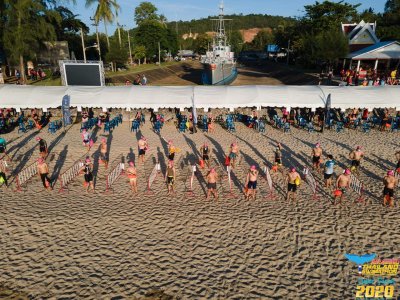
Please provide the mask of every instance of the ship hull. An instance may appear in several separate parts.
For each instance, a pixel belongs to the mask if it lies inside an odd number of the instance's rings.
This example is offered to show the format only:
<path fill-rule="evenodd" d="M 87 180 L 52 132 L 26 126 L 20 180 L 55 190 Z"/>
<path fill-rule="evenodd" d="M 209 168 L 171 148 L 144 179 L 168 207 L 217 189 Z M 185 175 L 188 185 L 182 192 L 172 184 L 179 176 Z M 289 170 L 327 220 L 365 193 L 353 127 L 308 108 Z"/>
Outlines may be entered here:
<path fill-rule="evenodd" d="M 202 76 L 202 83 L 205 85 L 228 85 L 232 83 L 237 77 L 237 73 L 236 64 L 234 63 L 215 64 L 203 63 L 204 70 Z"/>

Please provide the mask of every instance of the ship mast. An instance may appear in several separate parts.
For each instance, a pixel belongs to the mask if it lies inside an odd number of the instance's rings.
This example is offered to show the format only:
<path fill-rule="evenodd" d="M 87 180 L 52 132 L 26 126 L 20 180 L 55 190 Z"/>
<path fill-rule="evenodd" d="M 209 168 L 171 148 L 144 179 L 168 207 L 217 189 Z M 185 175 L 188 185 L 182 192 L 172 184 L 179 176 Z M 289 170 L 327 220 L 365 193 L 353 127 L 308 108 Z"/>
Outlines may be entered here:
<path fill-rule="evenodd" d="M 216 44 L 219 46 L 226 46 L 227 38 L 225 32 L 225 21 L 232 20 L 230 19 L 224 19 L 224 7 L 223 0 L 222 0 L 219 6 L 219 14 L 218 19 L 211 19 L 218 22 L 216 23 L 218 24 L 215 38 L 214 45 Z"/>

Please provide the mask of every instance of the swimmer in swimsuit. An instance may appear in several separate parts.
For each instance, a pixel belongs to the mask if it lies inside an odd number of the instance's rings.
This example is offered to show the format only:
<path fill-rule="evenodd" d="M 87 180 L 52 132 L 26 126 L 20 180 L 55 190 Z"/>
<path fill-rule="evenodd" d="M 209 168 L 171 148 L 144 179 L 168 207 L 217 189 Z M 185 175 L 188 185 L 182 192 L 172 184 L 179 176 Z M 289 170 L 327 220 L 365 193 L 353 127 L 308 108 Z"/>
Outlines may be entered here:
<path fill-rule="evenodd" d="M 387 176 L 384 177 L 383 181 L 384 185 L 383 196 L 383 206 L 387 206 L 394 207 L 394 190 L 397 185 L 398 185 L 398 181 L 394 175 L 396 174 L 393 172 L 395 171 L 391 170 L 387 172 Z"/>
<path fill-rule="evenodd" d="M 84 173 L 84 177 L 86 189 L 86 190 L 88 193 L 90 188 L 91 189 L 93 193 L 94 191 L 93 175 L 92 173 L 93 165 L 89 157 L 87 157 L 85 161 L 85 163 L 81 169 Z"/>
<path fill-rule="evenodd" d="M 217 188 L 216 183 L 218 179 L 218 175 L 214 168 L 212 168 L 208 174 L 206 178 L 207 180 L 207 190 L 208 188 L 207 194 L 207 198 L 205 199 L 209 199 L 210 195 L 213 194 L 215 199 L 218 200 Z"/>
<path fill-rule="evenodd" d="M 235 142 L 231 144 L 230 149 L 229 157 L 231 165 L 234 170 L 235 166 L 235 165 L 239 151 L 239 148 L 236 142 Z"/>
<path fill-rule="evenodd" d="M 299 174 L 294 167 L 292 167 L 287 175 L 286 179 L 287 187 L 288 185 L 288 190 L 286 199 L 289 203 L 291 197 L 294 203 L 296 200 L 296 193 L 297 189 L 296 180 L 301 178 Z"/>
<path fill-rule="evenodd" d="M 46 158 L 47 154 L 48 154 L 48 150 L 46 141 L 40 137 L 36 137 L 36 141 L 40 142 L 39 143 L 39 151 L 42 158 Z"/>
<path fill-rule="evenodd" d="M 133 193 L 137 193 L 137 172 L 133 162 L 129 162 L 129 166 L 126 170 L 127 177 L 129 178 L 129 182 L 131 189 Z"/>
<path fill-rule="evenodd" d="M 167 195 L 170 195 L 170 193 L 175 193 L 174 188 L 174 184 L 176 175 L 176 171 L 173 164 L 173 161 L 169 161 L 168 164 L 168 166 L 165 175 L 166 180 L 168 189 L 168 191 Z"/>
<path fill-rule="evenodd" d="M 146 139 L 143 135 L 139 141 L 138 140 L 139 156 L 139 162 L 140 160 L 143 164 L 144 163 L 146 151 L 149 147 Z"/>
<path fill-rule="evenodd" d="M 312 158 L 313 168 L 318 172 L 320 172 L 321 154 L 322 156 L 323 151 L 321 147 L 320 148 L 320 143 L 317 143 L 313 149 L 312 150 L 312 154 L 311 152 Z"/>
<path fill-rule="evenodd" d="M 205 141 L 203 145 L 200 149 L 200 153 L 202 157 L 202 159 L 206 164 L 208 168 L 210 168 L 210 164 L 209 162 L 211 154 L 211 149 Z"/>
<path fill-rule="evenodd" d="M 247 192 L 245 196 L 247 201 L 248 200 L 252 197 L 254 201 L 256 198 L 257 178 L 257 177 L 259 173 L 257 170 L 255 165 L 253 165 L 251 166 L 246 178 L 246 182 L 245 186 L 247 186 Z"/>

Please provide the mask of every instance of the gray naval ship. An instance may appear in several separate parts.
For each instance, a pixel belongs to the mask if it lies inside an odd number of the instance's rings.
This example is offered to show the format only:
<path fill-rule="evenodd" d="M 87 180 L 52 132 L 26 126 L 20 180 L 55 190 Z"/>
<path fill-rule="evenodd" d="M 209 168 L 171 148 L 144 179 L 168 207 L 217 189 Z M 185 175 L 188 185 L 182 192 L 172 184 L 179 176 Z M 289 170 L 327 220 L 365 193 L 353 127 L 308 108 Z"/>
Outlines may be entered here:
<path fill-rule="evenodd" d="M 218 19 L 213 20 L 217 22 L 217 29 L 213 38 L 212 51 L 207 51 L 206 54 L 201 57 L 201 63 L 203 64 L 204 70 L 202 76 L 202 83 L 205 85 L 227 85 L 233 82 L 237 76 L 236 62 L 234 58 L 234 52 L 231 52 L 231 47 L 227 42 L 227 38 L 225 32 L 225 21 L 229 19 L 224 19 L 224 7 L 222 1 L 219 7 L 220 11 Z"/>

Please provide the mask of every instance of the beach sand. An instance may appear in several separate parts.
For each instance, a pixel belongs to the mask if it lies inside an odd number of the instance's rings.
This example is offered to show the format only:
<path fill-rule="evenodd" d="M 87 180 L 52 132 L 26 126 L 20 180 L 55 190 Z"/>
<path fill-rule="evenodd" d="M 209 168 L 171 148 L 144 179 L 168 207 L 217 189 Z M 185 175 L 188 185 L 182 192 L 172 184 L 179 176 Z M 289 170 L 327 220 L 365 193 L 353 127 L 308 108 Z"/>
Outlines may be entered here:
<path fill-rule="evenodd" d="M 68 193 L 58 193 L 59 181 L 52 192 L 44 190 L 38 177 L 34 177 L 21 192 L 15 192 L 15 179 L 8 191 L 3 187 L 0 191 L 0 204 L 2 215 L 0 219 L 0 284 L 12 290 L 27 294 L 34 299 L 130 299 L 141 298 L 150 290 L 161 290 L 175 298 L 186 299 L 354 299 L 356 290 L 357 266 L 344 258 L 345 253 L 362 254 L 375 253 L 381 258 L 400 258 L 398 222 L 400 208 L 389 209 L 381 207 L 382 178 L 388 168 L 395 168 L 393 154 L 397 150 L 399 133 L 380 132 L 373 130 L 369 135 L 352 129 L 340 134 L 328 130 L 323 134 L 294 128 L 286 134 L 269 126 L 263 135 L 236 122 L 237 133 L 229 133 L 218 125 L 214 134 L 195 133 L 178 133 L 172 122 L 165 125 L 160 134 L 167 140 L 171 139 L 183 151 L 176 157 L 177 167 L 176 197 L 168 199 L 162 177 L 158 176 L 151 187 L 153 194 L 145 195 L 146 181 L 157 159 L 165 171 L 166 144 L 151 128 L 148 120 L 139 133 L 130 133 L 130 122 L 125 122 L 108 135 L 101 130 L 94 133 L 96 143 L 90 154 L 95 161 L 96 192 L 88 195 L 83 189 L 83 176 L 78 177 L 70 184 Z M 289 204 L 284 200 L 286 188 L 281 173 L 272 174 L 276 197 L 269 199 L 266 180 L 260 180 L 257 201 L 245 201 L 241 192 L 247 169 L 253 164 L 260 166 L 265 161 L 271 162 L 275 146 L 278 141 L 283 144 L 283 162 L 285 167 L 310 167 L 310 148 L 319 141 L 325 153 L 333 154 L 339 165 L 335 171 L 338 175 L 348 163 L 348 152 L 357 145 L 363 145 L 366 157 L 362 163 L 360 179 L 365 183 L 367 205 L 350 203 L 358 198 L 352 192 L 342 207 L 332 206 L 332 191 L 321 187 L 322 176 L 314 173 L 319 186 L 317 200 L 313 199 L 310 188 L 304 180 L 300 187 L 298 205 Z M 60 129 L 54 136 L 47 133 L 47 129 L 19 134 L 15 131 L 5 135 L 10 153 L 13 158 L 12 169 L 20 170 L 38 157 L 37 134 L 46 139 L 51 151 L 48 160 L 52 178 L 56 178 L 77 160 L 85 155 L 79 132 L 80 124 L 75 124 L 65 133 Z M 213 165 L 222 164 L 229 145 L 233 140 L 237 140 L 243 157 L 241 163 L 233 172 L 233 195 L 227 194 L 229 187 L 226 178 L 219 186 L 220 198 L 218 202 L 205 200 L 205 170 L 198 171 L 193 185 L 194 198 L 185 193 L 188 180 L 188 165 L 197 161 L 198 149 L 205 140 L 214 148 Z M 138 163 L 139 195 L 131 195 L 126 177 L 122 177 L 113 185 L 114 193 L 105 193 L 107 171 L 97 163 L 100 137 L 106 137 L 110 146 L 110 169 L 121 161 L 137 160 L 137 139 L 142 134 L 147 137 L 150 147 L 144 166 Z"/>

